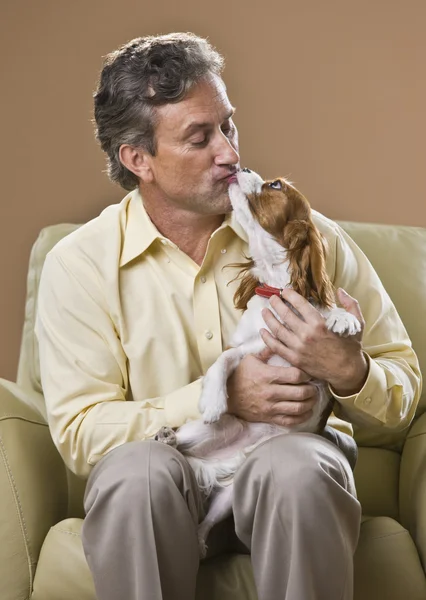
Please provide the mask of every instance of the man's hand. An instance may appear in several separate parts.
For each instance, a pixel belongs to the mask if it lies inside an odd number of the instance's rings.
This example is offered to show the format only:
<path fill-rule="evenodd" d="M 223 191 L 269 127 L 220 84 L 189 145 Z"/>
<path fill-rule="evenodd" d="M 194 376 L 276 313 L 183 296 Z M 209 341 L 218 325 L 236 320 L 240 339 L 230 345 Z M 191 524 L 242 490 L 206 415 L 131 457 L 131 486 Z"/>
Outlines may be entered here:
<path fill-rule="evenodd" d="M 268 365 L 264 362 L 272 353 L 267 352 L 258 357 L 251 355 L 246 356 L 241 362 L 228 381 L 228 412 L 250 422 L 268 422 L 283 426 L 293 426 L 304 422 L 310 418 L 314 406 L 318 399 L 316 387 L 308 383 L 310 377 L 302 371 L 294 367 L 281 367 Z"/>
<path fill-rule="evenodd" d="M 298 315 L 277 296 L 271 298 L 271 306 L 285 325 L 280 322 L 269 309 L 263 309 L 263 317 L 272 334 L 264 328 L 260 332 L 263 340 L 271 352 L 280 356 L 315 379 L 323 380 L 329 383 L 338 396 L 348 396 L 359 392 L 364 384 L 368 374 L 368 363 L 362 352 L 361 340 L 365 323 L 358 302 L 341 289 L 338 290 L 338 298 L 344 309 L 357 317 L 361 324 L 361 333 L 353 336 L 342 337 L 328 330 L 323 317 L 309 302 L 293 290 L 285 288 L 282 293 L 283 298 L 296 309 Z"/>

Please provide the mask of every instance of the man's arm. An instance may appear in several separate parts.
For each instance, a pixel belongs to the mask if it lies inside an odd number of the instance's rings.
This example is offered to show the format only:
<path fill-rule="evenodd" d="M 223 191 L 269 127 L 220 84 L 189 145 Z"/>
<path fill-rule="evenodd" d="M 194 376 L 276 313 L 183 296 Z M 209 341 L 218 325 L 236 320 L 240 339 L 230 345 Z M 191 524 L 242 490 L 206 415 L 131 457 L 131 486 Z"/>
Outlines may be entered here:
<path fill-rule="evenodd" d="M 39 343 L 41 376 L 49 424 L 53 440 L 68 467 L 80 476 L 88 476 L 92 467 L 109 451 L 126 442 L 152 437 L 163 426 L 178 427 L 188 419 L 199 417 L 198 400 L 201 389 L 201 379 L 196 381 L 167 395 L 139 401 L 127 401 L 129 392 L 127 360 L 108 310 L 103 291 L 97 281 L 95 271 L 90 281 L 78 278 L 60 254 L 52 252 L 47 255 L 39 288 L 36 332 Z"/>
<path fill-rule="evenodd" d="M 414 416 L 422 388 L 422 379 L 418 361 L 405 328 L 394 306 L 370 262 L 359 248 L 343 229 L 336 225 L 337 235 L 335 239 L 335 265 L 334 286 L 343 288 L 351 296 L 357 299 L 365 321 L 363 337 L 363 350 L 368 362 L 368 376 L 362 388 L 358 393 L 341 397 L 334 393 L 337 401 L 336 415 L 359 425 L 375 426 L 401 430 L 408 426 Z"/>

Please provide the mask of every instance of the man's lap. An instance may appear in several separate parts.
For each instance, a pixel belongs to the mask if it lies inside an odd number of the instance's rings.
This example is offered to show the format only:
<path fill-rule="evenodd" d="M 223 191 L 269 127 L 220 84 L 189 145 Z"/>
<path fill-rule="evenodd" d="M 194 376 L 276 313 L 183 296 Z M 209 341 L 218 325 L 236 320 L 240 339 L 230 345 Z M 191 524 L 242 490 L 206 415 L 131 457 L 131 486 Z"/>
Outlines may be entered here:
<path fill-rule="evenodd" d="M 335 430 L 325 432 L 324 436 L 303 433 L 283 434 L 261 444 L 246 460 L 236 477 L 251 477 L 251 464 L 256 463 L 256 477 L 267 476 L 269 470 L 281 471 L 280 465 L 293 464 L 295 471 L 294 476 L 297 477 L 301 469 L 321 467 L 321 462 L 330 460 L 344 473 L 344 477 L 348 482 L 349 491 L 355 495 L 351 464 L 356 456 L 356 444 L 352 438 Z M 149 477 L 163 477 L 166 472 L 173 472 L 172 477 L 176 478 L 177 467 L 182 469 L 186 481 L 185 485 L 191 487 L 191 494 L 198 506 L 199 522 L 204 516 L 206 506 L 189 466 L 184 457 L 175 449 L 155 441 L 130 442 L 110 452 L 94 467 L 87 485 L 86 496 L 93 485 L 98 485 L 101 475 L 105 477 L 110 472 L 118 471 L 122 474 L 124 464 L 130 478 L 136 469 L 145 469 L 144 461 L 150 461 Z M 249 553 L 248 549 L 238 538 L 235 532 L 234 518 L 230 517 L 213 528 L 207 540 L 207 558 L 227 552 Z"/>

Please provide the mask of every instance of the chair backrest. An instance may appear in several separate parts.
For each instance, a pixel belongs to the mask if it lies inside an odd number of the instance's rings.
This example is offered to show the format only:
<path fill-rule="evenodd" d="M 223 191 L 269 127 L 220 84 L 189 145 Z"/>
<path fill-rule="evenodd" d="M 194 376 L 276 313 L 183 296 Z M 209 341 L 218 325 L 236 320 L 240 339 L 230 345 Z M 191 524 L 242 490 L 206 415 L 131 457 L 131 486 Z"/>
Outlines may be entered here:
<path fill-rule="evenodd" d="M 55 246 L 57 242 L 80 226 L 75 224 L 60 224 L 42 228 L 32 248 L 29 261 L 29 267 L 27 277 L 27 291 L 25 307 L 25 313 L 17 375 L 17 383 L 21 387 L 38 393 L 42 392 L 40 373 L 38 343 L 34 331 L 37 308 L 37 300 L 40 278 L 45 258 L 48 252 Z M 45 414 L 44 407 L 39 407 L 41 414 Z"/>
<path fill-rule="evenodd" d="M 422 372 L 426 372 L 426 322 L 424 318 L 426 305 L 426 229 L 410 226 L 373 224 L 350 222 L 338 222 L 359 246 L 369 259 L 394 303 L 407 330 L 419 360 Z M 365 429 L 361 431 L 355 429 L 355 436 L 359 445 L 378 446 L 385 446 L 392 449 L 400 449 L 407 432 L 393 433 L 377 433 Z M 426 386 L 424 386 L 417 411 L 417 416 L 426 410 Z"/>
<path fill-rule="evenodd" d="M 340 222 L 340 224 L 364 252 L 379 275 L 384 286 L 392 299 L 407 330 L 419 360 L 422 371 L 426 373 L 426 229 L 418 227 L 359 223 L 351 222 Z M 419 413 L 426 411 L 426 385 L 423 390 L 419 406 Z"/>

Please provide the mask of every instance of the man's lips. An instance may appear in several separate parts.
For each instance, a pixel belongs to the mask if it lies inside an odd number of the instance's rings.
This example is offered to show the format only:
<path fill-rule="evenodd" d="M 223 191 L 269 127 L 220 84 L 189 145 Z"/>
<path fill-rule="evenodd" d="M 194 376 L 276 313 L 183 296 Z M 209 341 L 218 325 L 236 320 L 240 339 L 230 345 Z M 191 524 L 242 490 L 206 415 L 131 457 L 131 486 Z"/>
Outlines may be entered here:
<path fill-rule="evenodd" d="M 237 171 L 235 171 L 217 180 L 217 182 L 226 182 L 228 185 L 232 183 L 236 183 L 238 182 L 237 177 Z"/>
<path fill-rule="evenodd" d="M 229 184 L 233 183 L 237 183 L 238 181 L 236 173 L 232 173 L 226 178 Z"/>

